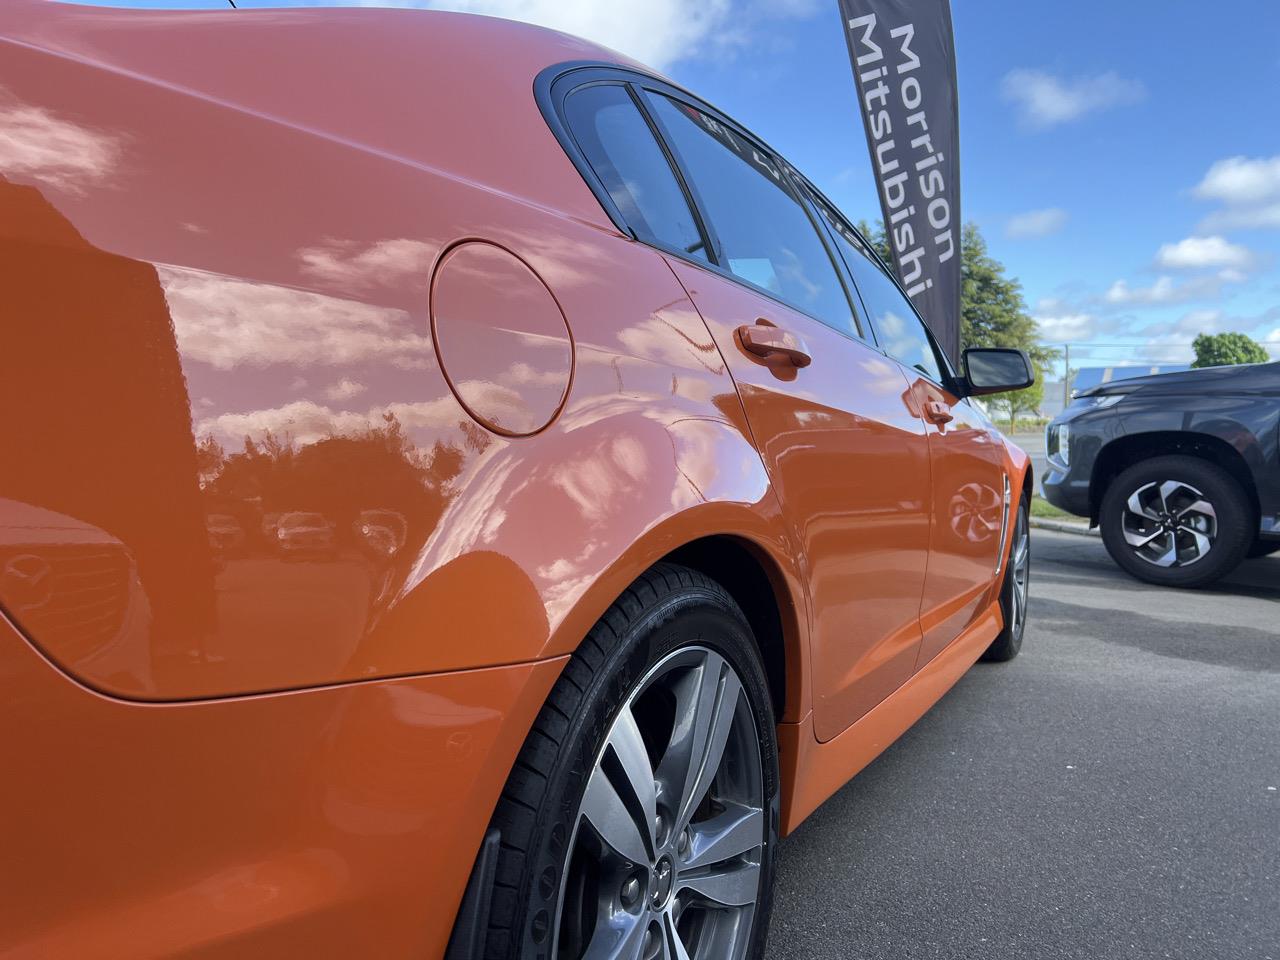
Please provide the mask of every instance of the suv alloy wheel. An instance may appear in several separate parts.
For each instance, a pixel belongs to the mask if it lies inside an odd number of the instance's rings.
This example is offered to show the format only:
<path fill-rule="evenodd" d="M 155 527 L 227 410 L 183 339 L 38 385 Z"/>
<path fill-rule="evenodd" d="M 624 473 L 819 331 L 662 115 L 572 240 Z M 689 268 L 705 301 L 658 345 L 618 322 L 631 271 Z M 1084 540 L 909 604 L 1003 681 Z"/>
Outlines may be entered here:
<path fill-rule="evenodd" d="M 1099 520 L 1105 546 L 1118 565 L 1138 579 L 1165 586 L 1196 587 L 1208 584 L 1231 572 L 1243 558 L 1252 541 L 1253 510 L 1236 480 L 1218 465 L 1193 456 L 1175 455 L 1154 458 L 1131 466 L 1114 479 L 1104 494 Z"/>

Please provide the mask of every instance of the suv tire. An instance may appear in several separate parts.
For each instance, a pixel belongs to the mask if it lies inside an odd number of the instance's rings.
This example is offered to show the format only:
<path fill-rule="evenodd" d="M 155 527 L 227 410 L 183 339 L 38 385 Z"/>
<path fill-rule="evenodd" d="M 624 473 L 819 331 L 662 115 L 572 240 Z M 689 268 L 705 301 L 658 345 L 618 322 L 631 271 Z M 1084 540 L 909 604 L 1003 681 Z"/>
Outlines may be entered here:
<path fill-rule="evenodd" d="M 1205 586 L 1230 573 L 1241 562 L 1253 540 L 1253 510 L 1244 491 L 1232 476 L 1214 463 L 1191 456 L 1174 455 L 1152 458 L 1129 467 L 1113 480 L 1103 496 L 1099 520 L 1103 542 L 1115 562 L 1133 577 L 1156 585 L 1193 588 Z"/>

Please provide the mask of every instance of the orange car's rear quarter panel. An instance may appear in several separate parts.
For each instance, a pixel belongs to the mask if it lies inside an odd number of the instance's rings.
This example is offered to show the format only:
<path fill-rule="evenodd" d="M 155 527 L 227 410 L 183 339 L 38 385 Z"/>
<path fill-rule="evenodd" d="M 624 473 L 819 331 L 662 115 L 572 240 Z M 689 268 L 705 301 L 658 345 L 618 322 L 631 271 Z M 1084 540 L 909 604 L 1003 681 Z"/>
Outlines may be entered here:
<path fill-rule="evenodd" d="M 426 159 L 388 155 L 165 87 L 13 45 L 6 50 L 8 95 L 19 110 L 64 137 L 80 137 L 96 151 L 93 169 L 47 169 L 0 185 L 13 216 L 4 223 L 6 308 L 40 321 L 15 326 L 6 354 L 4 440 L 36 454 L 9 464 L 3 495 L 71 517 L 120 539 L 149 586 L 152 622 L 146 636 L 121 638 L 135 664 L 105 668 L 32 632 L 48 654 L 98 689 L 145 700 L 213 696 L 518 661 L 571 651 L 585 632 L 577 604 L 625 555 L 643 559 L 635 547 L 668 519 L 705 505 L 707 533 L 734 530 L 781 548 L 777 511 L 727 371 L 699 316 L 659 255 L 618 235 L 597 205 L 589 222 L 577 216 L 579 191 L 595 203 L 536 112 L 529 85 L 535 62 L 582 51 L 513 53 L 504 90 L 470 97 L 491 107 L 486 123 L 518 127 L 476 154 L 524 147 L 516 166 L 556 165 L 538 175 L 532 198 L 424 165 Z M 501 246 L 538 273 L 563 312 L 574 339 L 572 383 L 559 418 L 535 436 L 510 438 L 479 428 L 453 394 L 434 352 L 429 304 L 434 267 L 455 243 L 476 238 Z M 392 561 L 294 566 L 254 545 L 244 556 L 211 557 L 203 520 L 231 511 L 254 544 L 256 514 L 275 509 L 317 511 L 334 521 L 340 537 L 361 509 L 393 510 L 405 519 L 406 543 Z M 494 382 L 470 384 L 512 408 L 544 393 L 544 379 L 563 380 L 560 362 L 540 363 L 535 343 L 508 353 Z M 406 84 L 414 72 L 387 65 L 385 126 L 419 120 L 442 139 L 476 121 L 466 103 L 418 111 Z M 326 45 L 310 51 L 306 30 L 289 48 L 319 56 L 359 42 L 348 17 L 331 13 Z M 219 19 L 206 17 L 190 28 L 159 31 L 149 39 L 181 49 Z M 374 41 L 405 30 L 400 18 L 375 19 Z M 500 596 L 504 614 L 478 631 L 467 618 L 487 616 Z M 704 521 L 658 538 L 670 550 Z M 471 75 L 444 62 L 432 75 Z M 93 25 L 118 13 L 78 14 Z M 733 523 L 718 508 L 743 505 Z M 233 30 L 219 51 L 235 56 Z"/>
<path fill-rule="evenodd" d="M 560 668 L 561 661 L 358 684 L 225 701 L 144 705 L 124 703 L 79 689 L 39 656 L 7 622 L 0 622 L 0 730 L 0 761 L 7 783 L 0 804 L 5 867 L 0 872 L 0 957 L 11 958 L 281 957 L 436 956 L 443 952 L 477 843 L 516 751 Z"/>
<path fill-rule="evenodd" d="M 567 654 L 629 581 L 668 551 L 698 536 L 734 532 L 769 558 L 784 612 L 790 661 L 785 720 L 808 713 L 802 595 L 777 506 L 720 353 L 662 258 L 617 234 L 536 112 L 531 79 L 546 63 L 603 54 L 568 38 L 488 27 L 482 44 L 459 18 L 345 11 L 177 15 L 79 9 L 23 1 L 0 10 L 0 124 L 9 135 L 0 176 L 0 296 L 6 343 L 0 362 L 0 554 L 40 554 L 31 526 L 114 563 L 110 627 L 88 629 L 85 602 L 0 582 L 0 750 L 8 790 L 0 791 L 0 956 L 434 956 L 442 951 L 481 836 L 522 739 Z M 477 239 L 500 246 L 538 275 L 569 324 L 573 365 L 556 421 L 526 438 L 481 428 L 454 396 L 434 351 L 430 306 L 433 270 L 457 242 Z M 502 358 L 462 358 L 458 369 L 497 371 L 466 394 L 509 416 L 527 400 L 542 406 L 565 372 L 533 343 Z M 285 511 L 324 517 L 306 554 L 269 542 L 269 516 Z"/>

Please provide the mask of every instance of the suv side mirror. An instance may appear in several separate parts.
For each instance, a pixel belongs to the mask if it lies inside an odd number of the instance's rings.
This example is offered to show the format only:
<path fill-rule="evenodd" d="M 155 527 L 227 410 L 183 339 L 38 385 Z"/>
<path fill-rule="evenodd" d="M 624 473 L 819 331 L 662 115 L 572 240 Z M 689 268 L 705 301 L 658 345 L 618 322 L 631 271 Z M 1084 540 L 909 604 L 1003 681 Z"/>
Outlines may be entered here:
<path fill-rule="evenodd" d="M 1009 348 L 973 348 L 965 350 L 963 355 L 964 377 L 968 395 L 975 396 L 1024 389 L 1036 382 L 1034 369 L 1026 353 L 1021 350 Z"/>

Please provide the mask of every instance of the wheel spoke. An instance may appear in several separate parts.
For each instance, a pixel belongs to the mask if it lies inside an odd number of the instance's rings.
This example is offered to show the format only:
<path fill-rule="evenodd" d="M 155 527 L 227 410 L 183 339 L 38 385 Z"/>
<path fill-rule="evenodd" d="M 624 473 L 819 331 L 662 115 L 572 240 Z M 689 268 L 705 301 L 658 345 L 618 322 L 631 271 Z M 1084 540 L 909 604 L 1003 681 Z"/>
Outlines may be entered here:
<path fill-rule="evenodd" d="M 1176 536 L 1172 533 L 1166 533 L 1168 544 L 1168 549 L 1152 560 L 1157 566 L 1167 567 L 1177 564 L 1177 555 Z"/>
<path fill-rule="evenodd" d="M 630 707 L 624 707 L 611 728 L 602 758 L 589 779 L 582 803 L 582 812 L 606 843 L 618 854 L 635 864 L 647 863 L 652 860 L 655 844 L 653 833 L 656 813 L 656 796 L 654 776 L 641 735 Z"/>
<path fill-rule="evenodd" d="M 719 814 L 690 828 L 690 852 L 681 869 L 691 869 L 722 862 L 760 848 L 764 841 L 764 814 L 759 808 L 738 804 L 732 804 Z"/>
<path fill-rule="evenodd" d="M 647 926 L 643 912 L 639 915 L 620 911 L 611 914 L 602 922 L 598 922 L 590 941 L 582 955 L 582 960 L 635 960 L 640 957 Z"/>
<path fill-rule="evenodd" d="M 1166 513 L 1170 511 L 1170 500 L 1176 493 L 1184 488 L 1184 484 L 1178 481 L 1168 480 L 1160 483 L 1158 490 L 1163 508 Z"/>
<path fill-rule="evenodd" d="M 1160 514 L 1153 510 L 1148 509 L 1141 501 L 1140 494 L 1147 488 L 1145 487 L 1131 493 L 1127 501 L 1127 506 L 1131 512 L 1145 518 L 1159 522 L 1161 518 Z"/>
<path fill-rule="evenodd" d="M 679 932 L 673 910 L 669 907 L 662 915 L 663 955 L 666 960 L 690 960 L 690 956 Z"/>
<path fill-rule="evenodd" d="M 1123 534 L 1125 539 L 1128 544 L 1134 547 L 1142 547 L 1147 545 L 1157 538 L 1165 534 L 1167 532 L 1159 526 L 1155 531 L 1149 534 L 1144 534 L 1124 529 Z"/>
<path fill-rule="evenodd" d="M 729 865 L 680 874 L 676 890 L 684 890 L 703 902 L 716 906 L 735 907 L 744 906 L 754 903 L 757 897 L 759 882 L 759 865 L 754 863 L 733 862 Z"/>
<path fill-rule="evenodd" d="M 1179 519 L 1183 518 L 1187 513 L 1197 513 L 1216 520 L 1216 512 L 1212 504 L 1205 500 L 1201 499 L 1197 499 L 1186 507 L 1175 512 L 1175 516 Z"/>
<path fill-rule="evenodd" d="M 670 803 L 675 820 L 673 830 L 683 829 L 706 793 L 720 765 L 741 692 L 741 683 L 720 655 L 708 651 L 702 664 L 683 679 L 676 689 L 677 705 L 677 721 L 667 750 L 659 764 L 657 775 L 664 788 L 673 791 Z"/>
<path fill-rule="evenodd" d="M 1210 538 L 1195 528 L 1185 525 L 1180 525 L 1179 530 L 1190 535 L 1195 543 L 1195 560 L 1202 557 L 1211 549 L 1212 542 Z"/>
<path fill-rule="evenodd" d="M 1021 569 L 1027 559 L 1029 551 L 1029 542 L 1028 538 L 1024 536 L 1020 536 L 1017 542 L 1014 559 L 1014 565 L 1015 569 Z"/>

